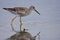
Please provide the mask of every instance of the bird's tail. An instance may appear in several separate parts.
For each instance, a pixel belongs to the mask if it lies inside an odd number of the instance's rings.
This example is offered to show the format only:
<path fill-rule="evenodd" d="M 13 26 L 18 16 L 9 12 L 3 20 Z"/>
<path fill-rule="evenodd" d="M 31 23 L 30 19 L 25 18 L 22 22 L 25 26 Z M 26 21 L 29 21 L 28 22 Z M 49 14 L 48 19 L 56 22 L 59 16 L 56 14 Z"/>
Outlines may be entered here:
<path fill-rule="evenodd" d="M 15 8 L 2 8 L 5 10 L 12 11 L 16 11 Z"/>
<path fill-rule="evenodd" d="M 8 8 L 3 8 L 4 10 L 8 10 Z"/>

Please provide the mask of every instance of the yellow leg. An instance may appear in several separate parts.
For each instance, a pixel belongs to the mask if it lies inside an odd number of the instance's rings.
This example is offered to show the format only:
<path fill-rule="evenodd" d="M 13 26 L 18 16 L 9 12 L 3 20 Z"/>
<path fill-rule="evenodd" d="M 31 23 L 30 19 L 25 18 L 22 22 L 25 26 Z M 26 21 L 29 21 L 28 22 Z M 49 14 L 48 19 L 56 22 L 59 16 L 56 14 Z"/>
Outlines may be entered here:
<path fill-rule="evenodd" d="M 20 18 L 20 31 L 22 31 L 22 24 L 21 15 Z"/>
<path fill-rule="evenodd" d="M 13 31 L 16 32 L 18 32 L 14 30 L 13 26 L 13 22 L 16 18 L 18 16 L 14 16 L 11 21 L 11 24 L 10 24 Z"/>

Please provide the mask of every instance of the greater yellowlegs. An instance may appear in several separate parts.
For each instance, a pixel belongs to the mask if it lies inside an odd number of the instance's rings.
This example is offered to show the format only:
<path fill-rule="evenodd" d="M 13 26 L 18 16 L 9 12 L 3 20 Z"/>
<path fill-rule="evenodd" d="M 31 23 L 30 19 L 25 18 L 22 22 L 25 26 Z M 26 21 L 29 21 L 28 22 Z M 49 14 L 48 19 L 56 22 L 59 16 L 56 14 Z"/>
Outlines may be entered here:
<path fill-rule="evenodd" d="M 34 6 L 30 6 L 29 8 L 24 7 L 20 7 L 8 8 L 2 8 L 12 13 L 13 14 L 20 16 L 20 30 L 21 32 L 22 22 L 21 17 L 26 16 L 30 14 L 31 14 L 31 13 L 33 10 L 39 14 L 40 16 L 40 13 L 36 10 Z M 18 16 L 15 16 L 12 20 L 13 23 L 13 20 Z M 12 30 L 14 30 L 13 27 L 14 26 L 12 26 Z M 12 22 L 11 24 L 12 25 Z"/>

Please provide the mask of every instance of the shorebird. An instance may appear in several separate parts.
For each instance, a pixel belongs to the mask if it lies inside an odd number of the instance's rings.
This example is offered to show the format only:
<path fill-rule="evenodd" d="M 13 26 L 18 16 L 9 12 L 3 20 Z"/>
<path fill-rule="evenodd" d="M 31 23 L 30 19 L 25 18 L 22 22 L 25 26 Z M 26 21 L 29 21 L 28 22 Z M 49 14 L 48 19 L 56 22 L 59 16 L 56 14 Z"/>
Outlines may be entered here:
<path fill-rule="evenodd" d="M 19 7 L 7 8 L 2 8 L 12 13 L 13 14 L 18 15 L 20 18 L 20 30 L 21 32 L 22 22 L 21 17 L 26 16 L 30 14 L 31 14 L 32 11 L 34 11 L 38 13 L 40 16 L 40 13 L 36 10 L 34 6 L 30 6 L 29 8 L 23 7 Z M 12 30 L 14 30 L 12 24 L 12 23 L 15 19 L 17 16 L 15 16 L 12 20 L 11 24 L 12 28 Z"/>

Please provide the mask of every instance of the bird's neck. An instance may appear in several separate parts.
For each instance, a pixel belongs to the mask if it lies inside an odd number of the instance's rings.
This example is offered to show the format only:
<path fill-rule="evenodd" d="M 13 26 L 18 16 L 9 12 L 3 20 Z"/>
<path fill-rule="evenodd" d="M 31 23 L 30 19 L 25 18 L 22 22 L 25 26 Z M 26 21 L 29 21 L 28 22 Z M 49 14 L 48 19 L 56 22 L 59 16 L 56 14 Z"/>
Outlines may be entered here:
<path fill-rule="evenodd" d="M 29 8 L 29 11 L 32 12 L 34 10 L 31 8 Z"/>

